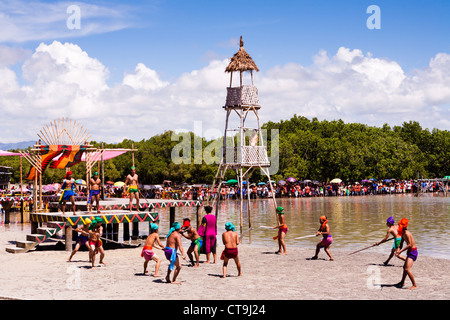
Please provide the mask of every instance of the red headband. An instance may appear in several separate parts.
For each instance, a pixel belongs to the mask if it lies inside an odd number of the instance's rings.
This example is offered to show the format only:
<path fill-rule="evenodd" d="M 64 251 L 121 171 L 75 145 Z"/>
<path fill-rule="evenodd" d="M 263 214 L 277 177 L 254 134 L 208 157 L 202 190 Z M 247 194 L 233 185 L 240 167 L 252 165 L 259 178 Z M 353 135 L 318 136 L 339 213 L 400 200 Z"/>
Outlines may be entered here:
<path fill-rule="evenodd" d="M 65 177 L 66 179 L 68 175 L 72 175 L 73 173 L 70 171 L 66 172 L 64 179 Z"/>

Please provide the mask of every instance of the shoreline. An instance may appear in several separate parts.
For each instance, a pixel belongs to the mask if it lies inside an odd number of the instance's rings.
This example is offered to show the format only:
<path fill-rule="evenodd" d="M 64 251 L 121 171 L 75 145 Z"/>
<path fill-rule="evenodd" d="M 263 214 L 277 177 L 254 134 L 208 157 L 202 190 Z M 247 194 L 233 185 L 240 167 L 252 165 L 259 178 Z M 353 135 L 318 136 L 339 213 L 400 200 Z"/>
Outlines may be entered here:
<path fill-rule="evenodd" d="M 427 257 L 420 254 L 412 269 L 418 288 L 414 290 L 406 290 L 412 285 L 407 277 L 402 289 L 393 286 L 401 280 L 403 261 L 394 257 L 388 267 L 381 264 L 389 256 L 390 249 L 386 247 L 386 254 L 375 253 L 368 251 L 349 256 L 349 251 L 330 247 L 335 261 L 329 261 L 322 249 L 317 260 L 309 260 L 314 254 L 315 247 L 304 248 L 287 246 L 288 255 L 275 254 L 277 247 L 276 243 L 270 246 L 242 244 L 238 247 L 243 276 L 238 277 L 234 261 L 229 261 L 227 278 L 222 278 L 222 262 L 220 258 L 223 248 L 222 244 L 217 246 L 217 264 L 205 264 L 206 256 L 201 254 L 199 268 L 189 267 L 187 261 L 182 260 L 182 269 L 178 278 L 182 285 L 167 284 L 164 279 L 166 274 L 168 263 L 162 251 L 156 250 L 157 256 L 162 260 L 159 278 L 152 276 L 155 264 L 152 260 L 148 265 L 149 274 L 143 275 L 143 267 L 144 259 L 139 256 L 143 247 L 131 248 L 105 249 L 105 261 L 107 265 L 90 269 L 87 251 L 79 251 L 73 258 L 73 262 L 66 262 L 71 252 L 52 250 L 31 251 L 24 254 L 9 254 L 5 250 L 14 234 L 8 230 L 0 233 L 0 262 L 2 269 L 0 276 L 0 299 L 63 300 L 197 300 L 355 300 L 447 300 L 450 296 L 450 264 L 444 259 Z M 182 241 L 183 247 L 186 253 L 189 245 L 189 241 Z"/>

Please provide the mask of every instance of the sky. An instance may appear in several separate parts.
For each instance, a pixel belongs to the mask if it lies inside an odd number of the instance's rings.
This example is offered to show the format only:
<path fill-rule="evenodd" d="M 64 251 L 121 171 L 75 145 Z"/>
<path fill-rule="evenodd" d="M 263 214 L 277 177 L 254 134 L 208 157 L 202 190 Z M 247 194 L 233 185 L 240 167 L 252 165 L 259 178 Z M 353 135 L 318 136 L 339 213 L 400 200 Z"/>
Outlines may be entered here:
<path fill-rule="evenodd" d="M 386 123 L 392 127 L 410 121 L 418 121 L 423 128 L 450 130 L 450 2 L 446 0 L 423 1 L 413 0 L 366 1 L 362 0 L 270 1 L 236 0 L 222 1 L 191 0 L 77 1 L 0 0 L 0 142 L 8 143 L 38 139 L 37 134 L 44 126 L 61 117 L 77 120 L 91 134 L 91 140 L 111 143 L 129 139 L 139 141 L 168 130 L 193 131 L 209 139 L 223 134 L 225 119 L 224 103 L 230 76 L 223 71 L 239 46 L 239 36 L 243 37 L 245 48 L 261 70 L 254 75 L 261 105 L 260 116 L 262 122 L 288 120 L 294 115 L 331 121 L 341 119 L 345 122 L 356 122 L 379 127 Z M 378 6 L 376 11 L 367 9 L 372 5 Z"/>

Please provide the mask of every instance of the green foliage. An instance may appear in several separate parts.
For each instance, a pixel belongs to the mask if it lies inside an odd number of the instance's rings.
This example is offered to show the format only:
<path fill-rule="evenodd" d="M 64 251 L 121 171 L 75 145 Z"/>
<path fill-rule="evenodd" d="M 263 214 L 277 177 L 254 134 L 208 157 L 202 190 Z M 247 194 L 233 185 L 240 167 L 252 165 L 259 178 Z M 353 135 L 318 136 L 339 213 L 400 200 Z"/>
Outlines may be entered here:
<path fill-rule="evenodd" d="M 273 152 L 271 148 L 270 129 L 279 129 L 279 170 L 272 178 L 277 181 L 291 176 L 301 180 L 307 179 L 325 181 L 338 177 L 345 181 L 355 181 L 372 178 L 387 178 L 404 179 L 415 178 L 419 175 L 426 178 L 441 178 L 450 174 L 450 131 L 422 129 L 419 123 L 410 121 L 392 128 L 386 123 L 381 128 L 355 123 L 345 123 L 341 120 L 332 121 L 311 119 L 295 115 L 291 119 L 277 123 L 267 122 L 263 127 L 268 133 L 267 143 L 269 155 Z M 146 184 L 160 184 L 165 180 L 170 180 L 178 184 L 185 182 L 191 184 L 202 183 L 211 184 L 219 163 L 211 161 L 220 148 L 218 142 L 223 140 L 207 141 L 190 133 L 177 135 L 172 131 L 167 131 L 162 134 L 136 142 L 127 140 L 114 144 L 103 143 L 105 148 L 134 148 L 138 150 L 134 153 L 136 170 L 140 178 L 140 182 Z M 124 181 L 132 164 L 132 157 L 130 152 L 105 162 L 105 181 Z M 0 165 L 13 167 L 12 183 L 20 182 L 19 157 L 0 157 Z M 188 144 L 187 154 L 181 154 L 187 163 L 173 163 L 172 152 L 184 138 Z M 43 177 L 43 184 L 61 181 L 65 170 L 47 169 Z M 86 179 L 85 165 L 82 163 L 71 168 L 76 179 Z M 194 149 L 194 143 L 201 144 L 204 155 L 210 155 L 209 161 L 199 161 Z M 250 180 L 256 182 L 263 178 L 254 170 Z M 23 175 L 25 176 L 31 166 L 23 159 Z M 234 173 L 229 170 L 225 180 L 234 178 Z M 91 142 L 95 146 L 101 147 L 102 142 Z"/>
<path fill-rule="evenodd" d="M 401 127 L 397 126 L 392 129 L 387 123 L 380 128 L 354 123 L 345 124 L 342 120 L 332 121 L 319 121 L 315 118 L 311 120 L 295 115 L 292 119 L 278 123 L 268 122 L 262 127 L 267 130 L 278 129 L 280 133 L 280 143 L 279 147 L 280 161 L 280 171 L 277 175 L 283 177 L 292 176 L 301 179 L 308 179 L 326 181 L 338 177 L 345 181 L 355 181 L 372 178 L 390 178 L 401 179 L 416 178 L 418 173 L 421 177 L 434 178 L 441 178 L 450 172 L 450 131 L 422 129 L 418 122 L 405 122 Z"/>

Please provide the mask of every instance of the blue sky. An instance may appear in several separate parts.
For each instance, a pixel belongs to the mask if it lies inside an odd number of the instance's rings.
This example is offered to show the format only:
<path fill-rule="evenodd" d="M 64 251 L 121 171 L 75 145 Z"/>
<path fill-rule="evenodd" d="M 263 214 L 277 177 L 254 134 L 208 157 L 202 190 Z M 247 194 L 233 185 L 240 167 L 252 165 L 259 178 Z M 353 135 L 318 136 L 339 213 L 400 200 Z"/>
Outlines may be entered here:
<path fill-rule="evenodd" d="M 449 122 L 443 120 L 449 113 L 450 99 L 446 91 L 445 81 L 436 85 L 441 71 L 447 70 L 447 56 L 450 52 L 450 1 L 439 0 L 431 1 L 404 0 L 376 1 L 357 0 L 275 1 L 204 1 L 141 1 L 13 1 L 5 0 L 0 3 L 0 27 L 5 31 L 0 38 L 0 49 L 8 53 L 7 69 L 14 73 L 17 83 L 16 94 L 24 96 L 19 100 L 7 100 L 9 104 L 17 104 L 25 110 L 24 101 L 35 101 L 42 90 L 52 90 L 50 74 L 34 77 L 30 66 L 62 67 L 61 56 L 70 53 L 69 44 L 76 45 L 78 57 L 64 65 L 64 70 L 90 68 L 90 62 L 98 68 L 100 81 L 108 88 L 86 93 L 90 88 L 71 92 L 60 98 L 48 92 L 54 101 L 44 100 L 36 106 L 50 110 L 70 95 L 78 97 L 85 93 L 81 100 L 93 105 L 106 103 L 111 96 L 121 94 L 122 104 L 138 100 L 142 109 L 144 105 L 156 112 L 161 104 L 183 87 L 187 91 L 178 105 L 174 102 L 173 109 L 181 108 L 187 96 L 188 88 L 181 85 L 189 74 L 191 87 L 197 87 L 215 72 L 218 78 L 220 67 L 213 63 L 231 57 L 237 50 L 239 36 L 243 36 L 246 50 L 250 53 L 260 69 L 260 82 L 269 83 L 275 76 L 278 83 L 285 80 L 287 73 L 303 70 L 286 80 L 297 82 L 293 92 L 283 91 L 287 101 L 304 82 L 311 81 L 310 85 L 315 86 L 314 76 L 333 77 L 337 67 L 344 77 L 356 70 L 368 77 L 368 83 L 359 94 L 363 97 L 374 88 L 387 97 L 378 103 L 394 106 L 399 102 L 398 116 L 392 118 L 366 110 L 359 119 L 352 106 L 345 102 L 352 90 L 350 81 L 344 89 L 349 91 L 334 102 L 327 97 L 320 101 L 301 101 L 302 97 L 312 97 L 334 88 L 339 82 L 323 83 L 322 87 L 295 97 L 299 109 L 293 104 L 290 112 L 279 116 L 287 119 L 295 113 L 320 119 L 341 118 L 348 122 L 355 121 L 379 126 L 390 118 L 394 125 L 410 120 L 428 121 L 423 126 L 449 130 Z M 74 3 L 81 8 L 81 30 L 68 30 L 66 8 Z M 370 5 L 377 5 L 381 11 L 381 30 L 369 30 L 365 24 L 370 15 L 366 11 Z M 145 129 L 142 135 L 126 136 L 137 140 L 172 128 L 166 123 L 156 125 L 154 130 Z M 126 75 L 137 76 L 129 82 L 136 84 L 126 98 L 122 91 Z M 408 113 L 406 105 L 420 97 L 425 97 L 415 113 Z M 266 92 L 267 109 L 273 113 L 275 96 L 260 89 L 261 99 Z M 145 96 L 135 82 L 145 74 L 149 82 Z M 46 66 L 49 61 L 32 54 L 39 50 L 47 52 L 55 62 Z M 107 131 L 98 133 L 104 140 L 125 138 Z M 87 121 L 84 116 L 67 107 L 67 115 Z M 406 79 L 392 96 L 388 84 L 397 84 Z M 24 133 L 23 137 L 6 136 L 1 140 L 26 139 L 30 134 Z M 419 82 L 428 89 L 414 97 Z M 436 118 L 425 119 L 421 114 L 431 114 L 426 108 L 432 108 Z M 216 128 L 222 126 L 222 116 L 217 112 Z M 218 88 L 210 92 L 205 101 L 218 95 Z M 328 60 L 325 65 L 316 58 L 324 53 Z M 191 128 L 187 120 L 172 125 Z M 385 75 L 383 86 L 378 86 L 381 80 L 376 78 L 380 72 Z M 80 62 L 82 52 L 88 55 L 89 61 Z M 110 126 L 122 127 L 120 121 L 112 120 Z M 428 71 L 432 59 L 436 60 L 435 69 Z M 0 101 L 0 108 L 7 109 L 6 99 Z M 41 122 L 45 120 L 51 113 L 43 113 Z M 200 80 L 194 70 L 205 76 Z M 389 70 L 397 74 L 393 79 Z M 54 41 L 65 45 L 60 48 Z M 350 63 L 344 68 L 342 62 Z M 279 93 L 278 100 L 284 101 Z M 118 112 L 115 117 L 124 116 Z"/>
<path fill-rule="evenodd" d="M 64 31 L 66 35 L 56 39 L 63 42 L 68 41 L 77 44 L 91 56 L 100 60 L 111 70 L 111 81 L 119 81 L 125 70 L 132 70 L 138 61 L 150 66 L 169 79 L 203 66 L 212 58 L 231 57 L 235 49 L 228 41 L 243 34 L 246 47 L 262 70 L 278 65 L 295 62 L 307 65 L 312 64 L 312 56 L 322 49 L 334 54 L 340 46 L 360 49 L 364 52 L 370 52 L 375 56 L 395 60 L 406 70 L 426 66 L 432 56 L 438 52 L 450 52 L 450 44 L 447 37 L 450 32 L 450 1 L 366 1 L 362 0 L 330 1 L 204 1 L 150 1 L 134 0 L 130 1 L 88 1 L 87 3 L 111 7 L 125 7 L 122 17 L 102 18 L 109 23 L 120 21 L 127 25 L 125 29 L 78 37 L 78 30 Z M 367 6 L 377 4 L 381 10 L 381 30 L 370 30 L 365 26 L 370 14 L 366 13 Z M 48 42 L 55 38 L 44 38 L 20 43 L 7 42 L 34 50 L 41 41 Z M 61 29 L 66 29 L 65 23 L 60 24 Z M 81 23 L 85 22 L 81 11 Z M 59 1 L 44 1 L 48 3 Z"/>

